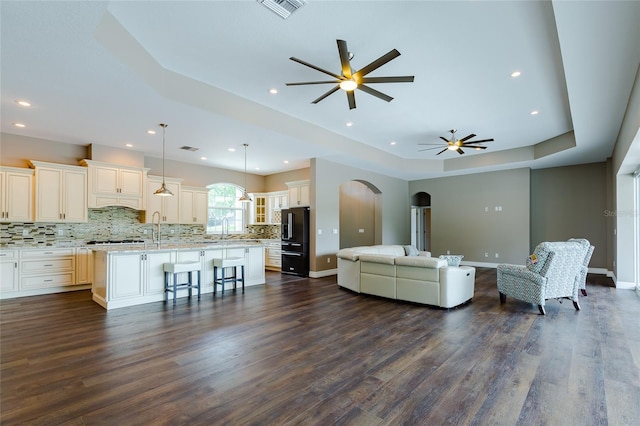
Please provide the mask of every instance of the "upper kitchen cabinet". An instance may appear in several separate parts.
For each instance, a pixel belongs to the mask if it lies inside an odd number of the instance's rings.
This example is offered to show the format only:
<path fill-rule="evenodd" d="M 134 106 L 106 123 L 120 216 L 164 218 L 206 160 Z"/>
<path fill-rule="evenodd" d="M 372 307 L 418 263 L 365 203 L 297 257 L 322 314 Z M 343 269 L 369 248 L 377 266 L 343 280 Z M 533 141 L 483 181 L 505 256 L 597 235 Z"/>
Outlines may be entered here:
<path fill-rule="evenodd" d="M 35 222 L 87 222 L 88 218 L 87 195 L 87 169 L 83 167 L 58 164 L 35 161 L 30 161 L 30 166 L 35 169 Z"/>
<path fill-rule="evenodd" d="M 252 201 L 249 207 L 250 218 L 249 222 L 253 224 L 263 224 L 267 223 L 267 213 L 266 206 L 267 194 L 253 193 L 251 195 Z"/>
<path fill-rule="evenodd" d="M 153 223 L 153 212 L 160 212 L 160 223 L 176 224 L 180 223 L 180 197 L 181 183 L 182 179 L 172 178 L 164 178 L 166 188 L 174 194 L 173 196 L 160 196 L 153 194 L 157 189 L 161 187 L 163 180 L 162 176 L 153 176 L 149 175 L 147 181 L 147 188 L 145 214 L 144 213 L 142 222 L 147 223 Z"/>
<path fill-rule="evenodd" d="M 88 205 L 91 208 L 99 208 L 109 206 L 121 206 L 139 210 L 145 209 L 145 197 L 146 193 L 145 188 L 147 173 L 149 169 L 136 167 L 123 166 L 89 160 L 84 159 L 79 163 L 88 168 L 88 180 L 89 184 Z"/>
<path fill-rule="evenodd" d="M 33 221 L 33 180 L 34 170 L 30 169 L 7 167 L 0 167 L 0 221 L 5 222 L 29 222 Z"/>
<path fill-rule="evenodd" d="M 204 188 L 189 187 L 183 186 L 180 189 L 180 222 L 183 224 L 199 224 L 206 225 L 208 216 L 208 190 Z"/>
<path fill-rule="evenodd" d="M 310 180 L 302 180 L 300 181 L 286 182 L 288 189 L 288 201 L 289 207 L 308 206 L 310 205 Z"/>
<path fill-rule="evenodd" d="M 267 222 L 271 224 L 277 224 L 281 223 L 281 217 L 280 210 L 288 208 L 288 191 L 279 191 L 277 192 L 269 193 L 267 199 Z"/>

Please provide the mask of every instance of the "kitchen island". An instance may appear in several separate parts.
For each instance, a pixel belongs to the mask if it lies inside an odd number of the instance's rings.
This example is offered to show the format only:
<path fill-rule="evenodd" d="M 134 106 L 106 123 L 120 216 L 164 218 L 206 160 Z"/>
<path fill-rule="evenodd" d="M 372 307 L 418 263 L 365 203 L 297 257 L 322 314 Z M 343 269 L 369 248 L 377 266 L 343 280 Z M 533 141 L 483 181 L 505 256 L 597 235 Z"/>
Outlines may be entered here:
<path fill-rule="evenodd" d="M 163 244 L 159 246 L 154 245 L 108 246 L 93 248 L 94 276 L 92 288 L 92 299 L 106 309 L 111 309 L 164 300 L 164 276 L 163 263 L 195 261 L 201 262 L 201 290 L 203 295 L 213 292 L 214 273 L 213 262 L 214 258 L 245 257 L 245 286 L 265 284 L 264 243 L 249 241 L 234 241 L 230 240 L 200 244 Z M 177 292 L 177 298 L 188 296 L 188 289 Z"/>

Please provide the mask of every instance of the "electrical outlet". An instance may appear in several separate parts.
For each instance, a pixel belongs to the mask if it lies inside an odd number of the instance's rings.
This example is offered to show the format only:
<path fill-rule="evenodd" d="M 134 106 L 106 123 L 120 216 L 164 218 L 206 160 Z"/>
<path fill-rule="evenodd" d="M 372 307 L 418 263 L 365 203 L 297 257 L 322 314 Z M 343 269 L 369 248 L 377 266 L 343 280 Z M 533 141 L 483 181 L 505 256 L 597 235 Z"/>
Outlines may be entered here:
<path fill-rule="evenodd" d="M 28 236 L 29 234 L 29 230 L 27 229 L 23 229 L 22 234 L 22 236 Z"/>
<path fill-rule="evenodd" d="M 57 232 L 58 236 L 63 236 L 64 234 L 64 230 L 62 229 L 58 229 Z"/>
<path fill-rule="evenodd" d="M 172 228 L 170 231 L 171 234 L 174 234 L 175 232 L 174 228 L 173 230 Z"/>
<path fill-rule="evenodd" d="M 322 229 L 318 229 L 318 235 L 322 235 Z"/>
<path fill-rule="evenodd" d="M 363 233 L 366 231 L 362 228 L 361 228 L 359 229 L 358 230 L 359 233 Z"/>
<path fill-rule="evenodd" d="M 447 255 L 450 255 L 450 250 L 447 250 Z"/>
<path fill-rule="evenodd" d="M 330 257 L 327 257 L 327 263 L 328 263 L 332 262 L 330 261 Z"/>
<path fill-rule="evenodd" d="M 334 228 L 332 231 L 332 234 L 336 235 L 338 234 L 338 230 Z"/>
<path fill-rule="evenodd" d="M 148 230 L 146 229 L 144 229 L 143 232 L 143 234 L 147 234 Z"/>
<path fill-rule="evenodd" d="M 499 254 L 497 253 L 495 253 L 495 258 L 499 258 Z"/>
<path fill-rule="evenodd" d="M 489 253 L 487 252 L 485 252 L 484 255 L 485 258 L 488 258 L 489 257 Z"/>

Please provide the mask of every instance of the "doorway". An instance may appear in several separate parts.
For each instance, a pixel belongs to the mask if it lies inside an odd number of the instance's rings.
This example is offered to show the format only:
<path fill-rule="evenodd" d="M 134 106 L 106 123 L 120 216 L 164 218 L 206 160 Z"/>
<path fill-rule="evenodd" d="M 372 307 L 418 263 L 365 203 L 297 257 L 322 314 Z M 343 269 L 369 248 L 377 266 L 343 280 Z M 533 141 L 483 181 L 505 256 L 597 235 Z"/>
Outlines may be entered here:
<path fill-rule="evenodd" d="M 431 251 L 431 198 L 430 194 L 424 192 L 420 192 L 412 195 L 411 210 L 411 244 L 421 251 Z"/>

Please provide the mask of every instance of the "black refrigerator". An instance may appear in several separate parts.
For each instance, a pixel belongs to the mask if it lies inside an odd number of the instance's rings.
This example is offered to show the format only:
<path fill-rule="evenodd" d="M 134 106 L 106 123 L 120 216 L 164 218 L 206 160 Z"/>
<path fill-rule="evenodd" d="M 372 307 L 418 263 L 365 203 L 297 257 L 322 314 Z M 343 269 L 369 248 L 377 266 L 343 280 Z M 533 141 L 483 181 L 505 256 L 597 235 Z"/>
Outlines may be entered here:
<path fill-rule="evenodd" d="M 282 259 L 281 272 L 283 273 L 307 277 L 309 274 L 309 259 L 310 213 L 309 207 L 296 207 L 298 208 L 281 209 L 281 239 Z"/>

